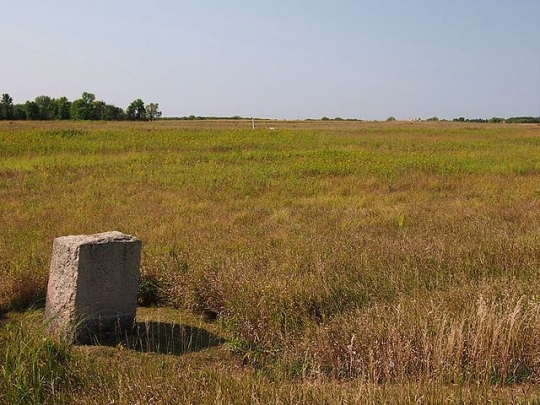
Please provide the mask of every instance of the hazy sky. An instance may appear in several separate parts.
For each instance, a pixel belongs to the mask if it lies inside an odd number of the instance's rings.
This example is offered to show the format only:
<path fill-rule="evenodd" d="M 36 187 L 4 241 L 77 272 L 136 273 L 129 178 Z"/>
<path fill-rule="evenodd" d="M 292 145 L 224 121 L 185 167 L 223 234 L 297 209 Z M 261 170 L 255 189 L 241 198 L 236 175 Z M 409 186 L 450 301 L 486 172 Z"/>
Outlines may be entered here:
<path fill-rule="evenodd" d="M 391 115 L 400 118 L 437 116 L 441 118 L 540 115 L 540 0 L 286 0 L 263 1 L 221 0 L 95 0 L 91 1 L 57 0 L 0 0 L 0 93 L 8 92 L 17 104 L 42 94 L 75 99 L 84 91 L 95 93 L 97 98 L 124 108 L 136 98 L 159 103 L 165 116 L 203 115 L 208 116 L 253 116 L 271 118 L 345 117 L 367 119 L 384 119 Z"/>

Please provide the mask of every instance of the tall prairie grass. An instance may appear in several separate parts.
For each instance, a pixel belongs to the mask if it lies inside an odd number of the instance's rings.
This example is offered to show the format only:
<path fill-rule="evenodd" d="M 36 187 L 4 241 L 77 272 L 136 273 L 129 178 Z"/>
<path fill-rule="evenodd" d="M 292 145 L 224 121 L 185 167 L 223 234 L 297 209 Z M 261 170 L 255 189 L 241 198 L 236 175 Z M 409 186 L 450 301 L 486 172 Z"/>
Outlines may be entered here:
<path fill-rule="evenodd" d="M 69 384 L 69 365 L 71 357 L 71 344 L 67 341 L 48 336 L 45 332 L 45 325 L 42 316 L 32 314 L 24 319 L 8 324 L 0 337 L 0 347 L 2 351 L 0 355 L 0 403 L 28 405 L 50 403 L 68 403 L 65 389 Z M 55 401 L 48 401 L 53 397 Z"/>
<path fill-rule="evenodd" d="M 381 388 L 391 383 L 405 397 L 421 388 L 436 404 L 434 386 L 456 399 L 454 387 L 461 387 L 462 402 L 474 403 L 483 393 L 468 386 L 534 387 L 539 377 L 539 327 L 538 300 L 540 257 L 540 127 L 529 125 L 314 123 L 271 123 L 277 130 L 255 129 L 240 121 L 223 123 L 26 123 L 0 123 L 0 312 L 20 310 L 43 300 L 53 237 L 116 230 L 136 235 L 144 241 L 140 304 L 165 306 L 216 318 L 228 339 L 227 350 L 218 349 L 211 363 L 239 362 L 239 375 L 203 377 L 197 362 L 187 374 L 196 375 L 198 389 L 204 377 L 213 391 L 227 387 L 239 395 L 222 393 L 225 402 L 250 403 L 246 398 L 268 388 L 266 380 L 279 382 L 283 389 L 271 390 L 261 402 L 310 403 L 312 394 L 336 396 L 328 403 L 352 403 L 358 389 L 366 390 L 366 403 L 392 402 L 395 392 Z M 114 369 L 135 387 L 137 378 L 114 359 Z M 82 399 L 91 385 L 80 367 Z M 149 360 L 152 384 L 160 385 L 154 362 Z M 502 392 L 502 402 L 517 393 L 513 387 Z M 101 356 L 92 367 L 107 369 Z M 500 398 L 491 387 L 489 397 Z M 360 385 L 350 392 L 347 385 Z"/>

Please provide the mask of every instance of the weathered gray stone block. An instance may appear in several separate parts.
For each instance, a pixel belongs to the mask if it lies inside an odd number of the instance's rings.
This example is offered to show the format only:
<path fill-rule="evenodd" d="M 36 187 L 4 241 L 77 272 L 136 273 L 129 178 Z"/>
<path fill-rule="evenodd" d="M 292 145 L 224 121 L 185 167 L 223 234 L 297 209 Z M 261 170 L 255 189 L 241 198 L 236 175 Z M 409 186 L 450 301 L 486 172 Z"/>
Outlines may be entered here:
<path fill-rule="evenodd" d="M 47 294 L 45 314 L 50 332 L 73 333 L 76 340 L 83 342 L 106 337 L 123 330 L 129 330 L 133 325 L 136 314 L 138 283 L 142 242 L 135 237 L 118 232 L 108 232 L 99 234 L 58 237 L 54 240 Z"/>

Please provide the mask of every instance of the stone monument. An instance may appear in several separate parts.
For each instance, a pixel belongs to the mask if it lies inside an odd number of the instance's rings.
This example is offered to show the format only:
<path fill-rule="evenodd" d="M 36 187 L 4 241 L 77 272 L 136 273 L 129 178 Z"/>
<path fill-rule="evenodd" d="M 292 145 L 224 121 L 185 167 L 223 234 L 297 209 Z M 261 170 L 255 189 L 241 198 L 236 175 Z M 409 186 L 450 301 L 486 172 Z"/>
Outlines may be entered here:
<path fill-rule="evenodd" d="M 54 241 L 46 301 L 45 315 L 50 333 L 73 333 L 74 340 L 83 343 L 110 338 L 116 334 L 131 330 L 133 326 L 136 314 L 139 272 L 142 242 L 133 236 L 114 231 L 98 234 L 57 237 Z"/>

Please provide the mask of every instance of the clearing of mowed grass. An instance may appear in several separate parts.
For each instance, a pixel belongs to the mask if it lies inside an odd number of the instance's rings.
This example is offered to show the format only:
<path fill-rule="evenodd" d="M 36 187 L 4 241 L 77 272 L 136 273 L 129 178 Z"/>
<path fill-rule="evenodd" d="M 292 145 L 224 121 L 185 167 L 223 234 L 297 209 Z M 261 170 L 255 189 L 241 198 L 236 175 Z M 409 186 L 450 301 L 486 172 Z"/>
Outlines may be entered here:
<path fill-rule="evenodd" d="M 0 403 L 236 403 L 312 404 L 379 403 L 537 403 L 540 399 L 540 131 L 539 125 L 478 125 L 459 123 L 272 122 L 252 131 L 248 121 L 160 122 L 146 123 L 0 122 L 0 315 Z M 64 235 L 100 233 L 111 229 L 134 235 L 143 241 L 138 320 L 141 330 L 132 339 L 101 346 L 79 346 L 44 335 L 41 321 L 53 238 Z"/>

